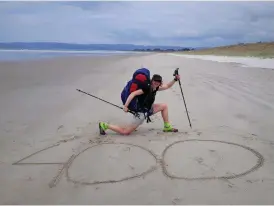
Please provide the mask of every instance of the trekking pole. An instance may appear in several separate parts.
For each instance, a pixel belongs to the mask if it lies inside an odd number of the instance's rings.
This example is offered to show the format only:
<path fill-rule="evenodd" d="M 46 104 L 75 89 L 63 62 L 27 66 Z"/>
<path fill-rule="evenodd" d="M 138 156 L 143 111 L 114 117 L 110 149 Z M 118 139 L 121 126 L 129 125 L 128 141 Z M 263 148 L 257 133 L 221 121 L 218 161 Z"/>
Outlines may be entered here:
<path fill-rule="evenodd" d="M 114 106 L 123 110 L 123 108 L 119 106 L 109 102 L 100 98 L 88 93 L 83 91 L 79 89 L 75 89 L 78 91 L 93 97 L 107 103 Z M 134 112 L 129 110 L 128 112 L 132 113 L 134 115 L 138 116 L 137 113 Z"/>
<path fill-rule="evenodd" d="M 189 123 L 190 127 L 192 128 L 192 127 L 188 113 L 188 111 L 186 105 L 185 99 L 183 93 L 181 83 L 179 78 L 178 80 L 181 91 L 184 103 L 186 110 Z M 174 73 L 173 76 L 179 75 L 179 71 L 178 73 L 179 68 L 177 68 Z"/>

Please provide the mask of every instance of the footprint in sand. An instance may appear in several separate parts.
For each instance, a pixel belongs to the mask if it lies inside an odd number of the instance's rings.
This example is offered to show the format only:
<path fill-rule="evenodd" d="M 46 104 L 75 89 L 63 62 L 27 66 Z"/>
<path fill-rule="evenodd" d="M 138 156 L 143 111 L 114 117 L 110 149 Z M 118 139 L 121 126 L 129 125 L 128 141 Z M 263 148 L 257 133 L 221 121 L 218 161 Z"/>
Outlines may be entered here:
<path fill-rule="evenodd" d="M 203 161 L 203 158 L 199 157 L 196 157 L 195 159 L 199 164 L 203 163 L 204 159 Z"/>
<path fill-rule="evenodd" d="M 61 130 L 64 126 L 65 125 L 61 125 L 57 128 L 57 132 L 59 132 L 59 130 Z"/>
<path fill-rule="evenodd" d="M 197 134 L 199 137 L 202 133 L 203 132 L 197 132 Z"/>
<path fill-rule="evenodd" d="M 176 198 L 172 200 L 172 204 L 175 205 L 180 204 L 182 200 L 181 198 Z"/>
<path fill-rule="evenodd" d="M 239 114 L 235 115 L 236 118 L 244 120 L 245 118 L 246 120 L 246 116 L 242 114 Z"/>

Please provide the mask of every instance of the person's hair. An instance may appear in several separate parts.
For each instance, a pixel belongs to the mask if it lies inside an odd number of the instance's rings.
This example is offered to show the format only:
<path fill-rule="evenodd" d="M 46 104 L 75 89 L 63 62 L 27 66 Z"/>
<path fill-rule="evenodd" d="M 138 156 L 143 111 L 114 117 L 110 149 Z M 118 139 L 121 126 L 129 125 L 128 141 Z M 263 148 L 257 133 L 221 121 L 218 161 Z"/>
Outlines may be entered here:
<path fill-rule="evenodd" d="M 162 77 L 160 75 L 156 74 L 154 74 L 151 80 L 152 81 L 156 81 L 160 83 L 162 83 Z"/>

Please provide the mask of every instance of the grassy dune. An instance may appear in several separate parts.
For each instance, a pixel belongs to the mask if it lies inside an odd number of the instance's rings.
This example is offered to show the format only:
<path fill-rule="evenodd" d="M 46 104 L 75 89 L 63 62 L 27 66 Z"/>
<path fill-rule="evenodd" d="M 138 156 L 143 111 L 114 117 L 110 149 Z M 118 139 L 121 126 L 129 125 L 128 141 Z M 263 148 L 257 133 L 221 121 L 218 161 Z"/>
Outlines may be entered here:
<path fill-rule="evenodd" d="M 213 48 L 194 51 L 178 52 L 181 53 L 185 54 L 210 55 L 231 56 L 246 56 L 244 57 L 250 56 L 255 57 L 270 58 L 274 58 L 274 42 L 265 42 L 263 43 L 254 43 L 242 44 L 226 46 L 218 47 Z"/>

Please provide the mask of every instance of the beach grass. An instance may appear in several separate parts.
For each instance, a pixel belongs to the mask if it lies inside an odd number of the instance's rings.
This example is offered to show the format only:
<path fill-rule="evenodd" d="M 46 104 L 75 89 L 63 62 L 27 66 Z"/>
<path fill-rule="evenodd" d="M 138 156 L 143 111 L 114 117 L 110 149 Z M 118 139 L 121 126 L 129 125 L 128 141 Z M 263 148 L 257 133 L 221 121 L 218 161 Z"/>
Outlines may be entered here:
<path fill-rule="evenodd" d="M 241 44 L 225 46 L 199 50 L 188 51 L 180 52 L 175 52 L 178 53 L 182 54 L 201 55 L 210 55 L 225 56 L 229 56 L 250 57 L 270 58 L 274 58 L 274 42 L 268 42 L 264 43 L 255 43 Z"/>

